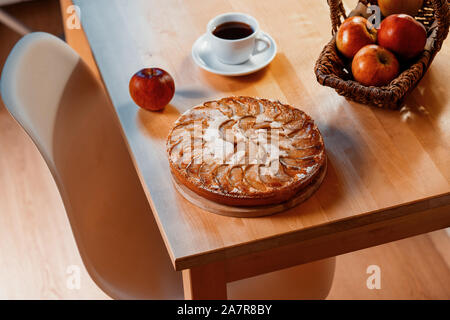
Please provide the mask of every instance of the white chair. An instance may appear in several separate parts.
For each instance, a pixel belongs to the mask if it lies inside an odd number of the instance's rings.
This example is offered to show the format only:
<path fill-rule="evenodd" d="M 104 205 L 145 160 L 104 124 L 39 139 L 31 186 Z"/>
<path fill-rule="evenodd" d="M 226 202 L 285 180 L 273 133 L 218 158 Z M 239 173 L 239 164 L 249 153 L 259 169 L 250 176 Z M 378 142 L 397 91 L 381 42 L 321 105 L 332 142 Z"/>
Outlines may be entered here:
<path fill-rule="evenodd" d="M 47 163 L 59 188 L 80 254 L 90 275 L 100 288 L 113 298 L 126 299 L 183 299 L 183 294 L 181 273 L 174 270 L 130 156 L 117 117 L 101 83 L 95 78 L 77 54 L 64 41 L 45 33 L 31 33 L 20 40 L 9 55 L 1 79 L 1 93 L 7 109 L 33 140 Z M 336 260 L 332 258 L 230 283 L 228 283 L 228 298 L 263 299 L 279 299 L 325 298 L 331 287 Z"/>

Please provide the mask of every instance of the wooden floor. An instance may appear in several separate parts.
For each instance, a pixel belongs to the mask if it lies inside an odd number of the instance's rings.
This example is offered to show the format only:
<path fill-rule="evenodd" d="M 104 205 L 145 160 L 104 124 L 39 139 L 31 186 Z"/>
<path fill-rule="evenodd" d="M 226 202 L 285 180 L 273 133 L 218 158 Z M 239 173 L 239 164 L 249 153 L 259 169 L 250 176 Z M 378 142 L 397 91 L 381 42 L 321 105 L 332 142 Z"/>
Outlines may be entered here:
<path fill-rule="evenodd" d="M 108 298 L 91 280 L 83 266 L 74 242 L 65 212 L 54 182 L 43 160 L 31 141 L 9 115 L 0 100 L 0 299 L 103 299 Z M 338 257 L 335 280 L 329 299 L 450 299 L 450 237 L 442 230 L 435 232 L 344 255 Z M 63 33 L 58 2 L 57 0 L 41 0 L 6 8 L 9 12 L 20 18 L 35 30 L 44 31 L 59 35 Z M 0 24 L 0 66 L 2 66 L 10 50 L 20 37 Z M 369 275 L 365 272 L 369 265 L 378 265 L 381 269 L 381 290 L 369 290 L 365 284 Z M 69 266 L 79 266 L 81 273 L 81 289 L 71 289 L 67 285 L 74 273 L 67 273 Z"/>

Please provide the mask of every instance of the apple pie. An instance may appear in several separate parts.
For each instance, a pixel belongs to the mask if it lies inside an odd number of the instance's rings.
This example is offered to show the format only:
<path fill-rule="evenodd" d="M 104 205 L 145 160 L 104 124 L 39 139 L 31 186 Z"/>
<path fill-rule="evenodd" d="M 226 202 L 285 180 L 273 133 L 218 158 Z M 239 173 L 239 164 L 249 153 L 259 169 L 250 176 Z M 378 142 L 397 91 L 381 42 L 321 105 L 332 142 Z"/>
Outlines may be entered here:
<path fill-rule="evenodd" d="M 219 100 L 206 102 L 202 105 L 191 108 L 179 117 L 169 134 L 167 141 L 167 151 L 171 170 L 175 180 L 200 196 L 218 203 L 234 206 L 257 206 L 277 204 L 287 201 L 322 178 L 326 169 L 326 156 L 323 139 L 313 120 L 301 110 L 280 102 L 248 97 L 230 97 Z"/>

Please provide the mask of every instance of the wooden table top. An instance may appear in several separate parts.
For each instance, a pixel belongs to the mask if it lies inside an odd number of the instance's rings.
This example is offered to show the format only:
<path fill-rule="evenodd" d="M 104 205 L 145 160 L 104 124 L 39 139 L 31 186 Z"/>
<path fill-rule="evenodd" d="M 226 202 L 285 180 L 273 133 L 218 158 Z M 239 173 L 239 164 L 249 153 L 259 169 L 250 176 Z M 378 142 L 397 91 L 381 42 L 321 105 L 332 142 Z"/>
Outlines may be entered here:
<path fill-rule="evenodd" d="M 320 86 L 316 81 L 313 69 L 318 55 L 331 36 L 328 1 L 286 0 L 281 1 L 225 0 L 158 1 L 154 0 L 74 0 L 81 9 L 81 21 L 104 81 L 120 120 L 145 189 L 176 270 L 188 268 L 213 261 L 289 244 L 374 222 L 385 221 L 400 215 L 404 217 L 418 211 L 450 205 L 450 42 L 446 42 L 419 86 L 406 100 L 406 107 L 402 112 L 381 110 L 347 101 L 329 88 Z M 305 203 L 286 212 L 267 217 L 247 219 L 225 217 L 206 212 L 190 204 L 179 195 L 172 184 L 165 148 L 165 141 L 171 126 L 181 113 L 202 102 L 232 95 L 246 95 L 277 99 L 300 108 L 314 118 L 324 137 L 328 155 L 328 173 L 319 191 Z M 191 57 L 191 47 L 195 40 L 205 32 L 207 22 L 215 15 L 230 11 L 246 12 L 258 20 L 262 29 L 274 38 L 278 46 L 277 56 L 268 67 L 252 75 L 234 78 L 211 74 L 197 67 Z M 139 109 L 129 97 L 128 80 L 139 69 L 152 66 L 162 67 L 175 78 L 176 90 L 174 98 L 162 113 L 147 112 Z M 345 1 L 348 10 L 356 1 Z"/>

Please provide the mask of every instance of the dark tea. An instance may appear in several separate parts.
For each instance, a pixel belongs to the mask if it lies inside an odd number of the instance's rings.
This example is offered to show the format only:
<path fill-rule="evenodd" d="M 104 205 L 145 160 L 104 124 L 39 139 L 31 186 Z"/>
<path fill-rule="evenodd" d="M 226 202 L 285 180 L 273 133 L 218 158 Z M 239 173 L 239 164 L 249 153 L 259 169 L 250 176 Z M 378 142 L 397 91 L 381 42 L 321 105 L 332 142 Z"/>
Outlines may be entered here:
<path fill-rule="evenodd" d="M 216 37 L 228 40 L 235 40 L 245 38 L 249 36 L 254 32 L 253 28 L 249 25 L 245 23 L 241 22 L 236 22 L 230 21 L 232 22 L 226 22 L 219 25 L 213 30 L 213 33 Z"/>

